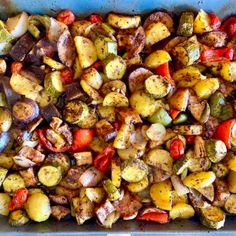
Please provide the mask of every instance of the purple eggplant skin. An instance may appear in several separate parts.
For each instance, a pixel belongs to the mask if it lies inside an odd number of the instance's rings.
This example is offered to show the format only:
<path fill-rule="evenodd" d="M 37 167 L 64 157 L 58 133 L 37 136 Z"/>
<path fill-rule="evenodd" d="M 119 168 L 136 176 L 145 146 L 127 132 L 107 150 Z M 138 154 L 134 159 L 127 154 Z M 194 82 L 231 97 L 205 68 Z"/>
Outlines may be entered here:
<path fill-rule="evenodd" d="M 48 122 L 50 122 L 53 117 L 57 117 L 60 118 L 62 117 L 60 112 L 58 110 L 56 106 L 52 104 L 50 104 L 42 108 L 41 109 L 41 113 L 43 118 Z"/>
<path fill-rule="evenodd" d="M 27 98 L 24 98 L 19 100 L 13 105 L 12 112 L 15 122 L 20 125 L 25 125 L 29 123 L 35 119 L 39 116 L 39 108 L 37 103 L 31 99 Z"/>
<path fill-rule="evenodd" d="M 0 86 L 2 91 L 4 92 L 8 105 L 11 106 L 14 104 L 15 104 L 15 102 L 21 98 L 21 96 L 13 90 L 12 89 L 10 85 L 10 78 L 9 78 L 5 76 L 0 80 Z"/>
<path fill-rule="evenodd" d="M 47 56 L 53 58 L 55 55 L 57 51 L 57 47 L 56 43 L 50 41 L 44 38 L 43 38 L 36 43 L 30 52 L 29 52 L 25 58 L 25 61 L 34 65 L 39 66 L 42 64 L 42 58 L 43 56 Z"/>
<path fill-rule="evenodd" d="M 65 95 L 66 95 L 65 99 L 66 101 L 70 101 L 75 99 L 84 100 L 86 98 L 87 101 L 88 97 L 82 90 L 79 83 L 77 82 L 73 83 L 70 84 L 66 85 L 65 86 Z"/>
<path fill-rule="evenodd" d="M 22 68 L 20 72 L 21 75 L 25 77 L 38 84 L 41 84 L 43 82 L 45 75 L 45 71 L 41 69 L 41 68 L 37 66 L 32 65 L 25 68 Z"/>
<path fill-rule="evenodd" d="M 34 45 L 36 42 L 34 38 L 28 33 L 26 33 L 18 40 L 12 48 L 10 52 L 10 56 L 16 61 L 23 61 L 28 53 Z"/>
<path fill-rule="evenodd" d="M 1 132 L 0 135 L 0 153 L 2 153 L 6 148 L 7 147 L 10 140 L 10 136 L 9 132 Z"/>

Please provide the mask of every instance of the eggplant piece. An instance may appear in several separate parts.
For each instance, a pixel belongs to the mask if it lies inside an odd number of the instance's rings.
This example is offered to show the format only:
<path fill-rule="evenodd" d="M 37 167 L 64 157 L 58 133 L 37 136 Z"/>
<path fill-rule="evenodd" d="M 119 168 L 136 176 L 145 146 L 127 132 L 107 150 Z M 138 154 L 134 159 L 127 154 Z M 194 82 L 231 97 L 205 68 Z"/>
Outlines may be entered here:
<path fill-rule="evenodd" d="M 137 68 L 130 73 L 128 77 L 129 88 L 131 92 L 134 92 L 136 90 L 143 89 L 144 87 L 144 81 L 153 74 L 151 71 L 145 68 L 141 67 L 140 67 L 138 68 Z"/>
<path fill-rule="evenodd" d="M 8 105 L 13 106 L 11 105 L 16 104 L 14 103 L 22 97 L 12 89 L 10 85 L 10 78 L 6 77 L 3 77 L 0 82 L 0 84 L 5 95 Z"/>
<path fill-rule="evenodd" d="M 50 122 L 51 121 L 53 117 L 57 117 L 61 118 L 61 115 L 56 106 L 52 104 L 50 104 L 42 108 L 41 109 L 41 113 L 44 118 L 47 122 Z"/>
<path fill-rule="evenodd" d="M 59 38 L 57 43 L 58 55 L 61 62 L 68 67 L 71 67 L 76 57 L 76 51 L 74 41 L 71 35 L 69 30 L 65 30 L 61 35 Z"/>
<path fill-rule="evenodd" d="M 22 145 L 24 141 L 29 140 L 31 136 L 31 133 L 29 131 L 20 129 L 21 128 L 13 128 L 10 130 L 10 134 L 11 138 L 16 146 L 20 146 Z"/>
<path fill-rule="evenodd" d="M 198 39 L 200 43 L 204 44 L 209 47 L 221 47 L 225 46 L 227 38 L 227 34 L 225 32 L 221 31 L 213 31 L 211 32 L 207 32 L 201 35 L 200 35 Z"/>
<path fill-rule="evenodd" d="M 2 153 L 8 145 L 8 144 L 10 140 L 10 136 L 9 132 L 1 132 L 0 135 L 0 153 Z"/>
<path fill-rule="evenodd" d="M 34 82 L 39 84 L 44 80 L 45 74 L 44 69 L 43 71 L 40 67 L 36 66 L 32 66 L 34 65 L 30 66 L 26 68 L 21 69 L 20 74 L 28 79 L 32 80 Z"/>
<path fill-rule="evenodd" d="M 13 115 L 14 118 L 17 123 L 24 125 L 29 123 L 35 119 L 39 116 L 39 108 L 36 102 L 28 98 L 24 98 L 22 99 L 17 101 L 14 105 L 12 109 Z"/>
<path fill-rule="evenodd" d="M 65 95 L 66 95 L 65 99 L 66 101 L 70 101 L 76 99 L 78 99 L 84 102 L 87 102 L 89 99 L 88 95 L 83 92 L 79 83 L 75 82 L 77 83 L 73 83 L 66 85 L 65 86 Z"/>
<path fill-rule="evenodd" d="M 23 61 L 27 54 L 31 49 L 34 45 L 36 43 L 34 38 L 28 33 L 27 33 L 21 37 L 12 48 L 10 52 L 11 57 L 15 60 L 18 61 Z"/>
<path fill-rule="evenodd" d="M 71 213 L 70 209 L 67 208 L 63 206 L 57 205 L 56 206 L 52 206 L 51 209 L 52 213 L 52 217 L 53 217 L 58 221 L 64 220 L 64 219 L 68 217 L 69 214 L 70 216 L 70 211 Z"/>
<path fill-rule="evenodd" d="M 36 43 L 32 49 L 27 55 L 25 59 L 26 62 L 31 63 L 35 65 L 36 65 L 40 66 L 42 62 L 42 58 L 43 56 L 47 56 L 51 58 L 53 58 L 54 57 L 57 50 L 56 43 L 43 38 Z"/>
<path fill-rule="evenodd" d="M 12 117 L 10 112 L 8 108 L 4 107 L 0 107 L 0 132 L 6 132 L 10 129 L 12 122 Z"/>
<path fill-rule="evenodd" d="M 174 30 L 174 23 L 172 17 L 166 12 L 159 11 L 155 12 L 148 16 L 143 25 L 144 28 L 147 28 L 150 24 L 160 22 L 164 24 L 168 29 L 171 32 L 175 31 Z"/>

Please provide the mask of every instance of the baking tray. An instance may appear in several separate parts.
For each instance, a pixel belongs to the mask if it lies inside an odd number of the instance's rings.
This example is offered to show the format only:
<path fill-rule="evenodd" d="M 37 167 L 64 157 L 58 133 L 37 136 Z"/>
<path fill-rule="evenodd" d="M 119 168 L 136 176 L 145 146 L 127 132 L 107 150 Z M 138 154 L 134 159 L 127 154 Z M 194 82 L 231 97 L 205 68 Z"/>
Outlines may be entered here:
<path fill-rule="evenodd" d="M 23 10 L 35 14 L 53 14 L 62 9 L 71 9 L 77 14 L 83 16 L 88 15 L 94 12 L 105 13 L 113 11 L 132 14 L 138 13 L 145 13 L 162 8 L 172 11 L 178 12 L 185 9 L 192 9 L 196 10 L 203 9 L 209 11 L 216 12 L 222 18 L 230 15 L 236 12 L 236 0 L 0 0 L 0 16 L 5 18 L 8 16 Z M 87 223 L 82 226 L 78 226 L 74 221 L 55 223 L 57 222 L 51 221 L 43 223 L 31 223 L 22 227 L 14 228 L 8 225 L 6 218 L 0 217 L 0 234 L 3 235 L 37 235 L 42 233 L 45 235 L 80 235 L 99 236 L 103 235 L 114 236 L 147 235 L 163 234 L 171 236 L 174 235 L 199 235 L 203 236 L 208 235 L 231 235 L 236 234 L 236 217 L 228 217 L 224 228 L 218 231 L 210 231 L 199 223 L 197 219 L 193 219 L 182 221 L 177 221 L 164 225 L 154 223 L 127 221 L 120 221 L 115 224 L 112 229 L 104 229 L 99 226 L 93 221 Z"/>

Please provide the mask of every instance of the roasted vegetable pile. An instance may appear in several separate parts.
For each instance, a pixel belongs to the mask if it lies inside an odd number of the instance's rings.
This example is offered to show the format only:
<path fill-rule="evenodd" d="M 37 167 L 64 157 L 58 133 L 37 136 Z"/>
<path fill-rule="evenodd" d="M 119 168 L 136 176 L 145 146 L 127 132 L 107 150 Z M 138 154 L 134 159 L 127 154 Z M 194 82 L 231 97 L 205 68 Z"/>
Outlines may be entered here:
<path fill-rule="evenodd" d="M 69 10 L 63 10 L 55 18 L 45 15 L 29 15 L 23 12 L 0 23 L 0 215 L 9 216 L 9 224 L 13 226 L 21 226 L 31 221 L 42 222 L 52 217 L 59 221 L 75 219 L 80 226 L 91 218 L 96 219 L 99 225 L 109 228 L 119 219 L 127 220 L 150 221 L 163 224 L 179 218 L 186 219 L 198 215 L 202 224 L 213 229 L 218 229 L 224 226 L 226 214 L 236 214 L 236 46 L 236 16 L 232 16 L 222 22 L 216 14 L 203 11 L 196 12 L 186 11 L 178 16 L 168 12 L 157 11 L 142 18 L 138 15 L 132 16 L 110 13 L 105 18 L 96 13 L 82 19 L 77 17 Z"/>

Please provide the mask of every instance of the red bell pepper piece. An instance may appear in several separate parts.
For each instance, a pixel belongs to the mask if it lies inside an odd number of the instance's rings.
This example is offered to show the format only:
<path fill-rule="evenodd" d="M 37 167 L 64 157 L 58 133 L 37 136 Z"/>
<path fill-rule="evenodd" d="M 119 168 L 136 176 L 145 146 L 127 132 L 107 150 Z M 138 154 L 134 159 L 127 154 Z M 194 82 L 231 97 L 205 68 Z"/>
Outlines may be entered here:
<path fill-rule="evenodd" d="M 89 18 L 89 21 L 92 23 L 102 23 L 103 21 L 103 19 L 101 15 L 94 13 L 95 14 L 91 14 Z"/>
<path fill-rule="evenodd" d="M 190 145 L 194 144 L 195 138 L 197 136 L 193 135 L 187 135 L 185 136 L 186 142 L 186 143 Z"/>
<path fill-rule="evenodd" d="M 67 25 L 71 25 L 75 20 L 75 16 L 72 11 L 68 10 L 64 10 L 58 13 L 60 14 L 57 15 L 57 19 L 58 21 L 63 23 Z"/>
<path fill-rule="evenodd" d="M 73 81 L 74 74 L 73 70 L 69 68 L 64 68 L 66 69 L 62 69 L 60 72 L 60 74 L 61 80 L 63 85 L 72 83 Z"/>
<path fill-rule="evenodd" d="M 76 128 L 73 133 L 73 142 L 70 151 L 75 152 L 84 151 L 88 148 L 91 143 L 93 139 L 95 134 L 94 130 L 90 129 L 88 129 Z"/>
<path fill-rule="evenodd" d="M 156 68 L 156 74 L 159 75 L 163 76 L 163 77 L 167 78 L 167 80 L 171 85 L 175 86 L 175 81 L 172 79 L 170 69 L 168 61 L 167 63 L 165 63 L 161 65 Z"/>
<path fill-rule="evenodd" d="M 110 146 L 106 146 L 108 147 L 104 148 L 102 152 L 95 158 L 94 163 L 95 168 L 99 170 L 100 171 L 104 172 L 112 170 L 111 169 L 111 162 L 113 155 L 114 157 L 115 152 L 115 148 Z"/>
<path fill-rule="evenodd" d="M 136 218 L 138 220 L 151 221 L 163 224 L 169 222 L 169 217 L 167 212 L 156 209 L 155 211 L 144 211 L 144 213 L 143 213 Z"/>
<path fill-rule="evenodd" d="M 174 109 L 171 109 L 170 111 L 170 115 L 173 120 L 182 112 Z"/>
<path fill-rule="evenodd" d="M 227 18 L 223 23 L 220 28 L 221 30 L 226 32 L 227 33 L 229 37 L 233 37 L 236 33 L 236 16 L 232 16 L 228 18 Z"/>
<path fill-rule="evenodd" d="M 201 62 L 205 63 L 208 62 L 214 62 L 227 61 L 231 61 L 233 58 L 234 52 L 233 48 L 223 47 L 225 48 L 213 49 L 207 49 L 202 51 L 200 57 Z"/>
<path fill-rule="evenodd" d="M 217 30 L 219 29 L 221 25 L 221 21 L 219 17 L 214 13 L 209 13 L 208 16 L 210 17 L 210 21 L 211 27 L 214 29 L 212 30 Z"/>
<path fill-rule="evenodd" d="M 183 141 L 180 139 L 177 138 L 173 140 L 170 145 L 170 156 L 174 159 L 181 159 L 179 158 L 183 157 L 185 148 L 184 145 Z"/>
<path fill-rule="evenodd" d="M 14 194 L 12 199 L 9 204 L 9 210 L 12 211 L 16 210 L 21 209 L 27 200 L 28 194 L 29 193 L 27 189 L 26 188 L 22 188 L 17 190 L 16 191 Z"/>
<path fill-rule="evenodd" d="M 59 148 L 55 147 L 47 140 L 46 136 L 46 132 L 47 128 L 43 128 L 45 129 L 38 129 L 37 132 L 40 142 L 44 148 L 45 148 L 50 151 L 55 152 L 65 152 L 69 150 L 71 146 L 69 145 L 64 146 Z"/>
<path fill-rule="evenodd" d="M 214 137 L 216 139 L 218 139 L 224 142 L 227 148 L 230 149 L 231 147 L 231 139 L 232 135 L 231 132 L 233 127 L 236 122 L 236 119 L 230 119 L 225 121 L 224 121 L 219 124 L 215 132 Z"/>

